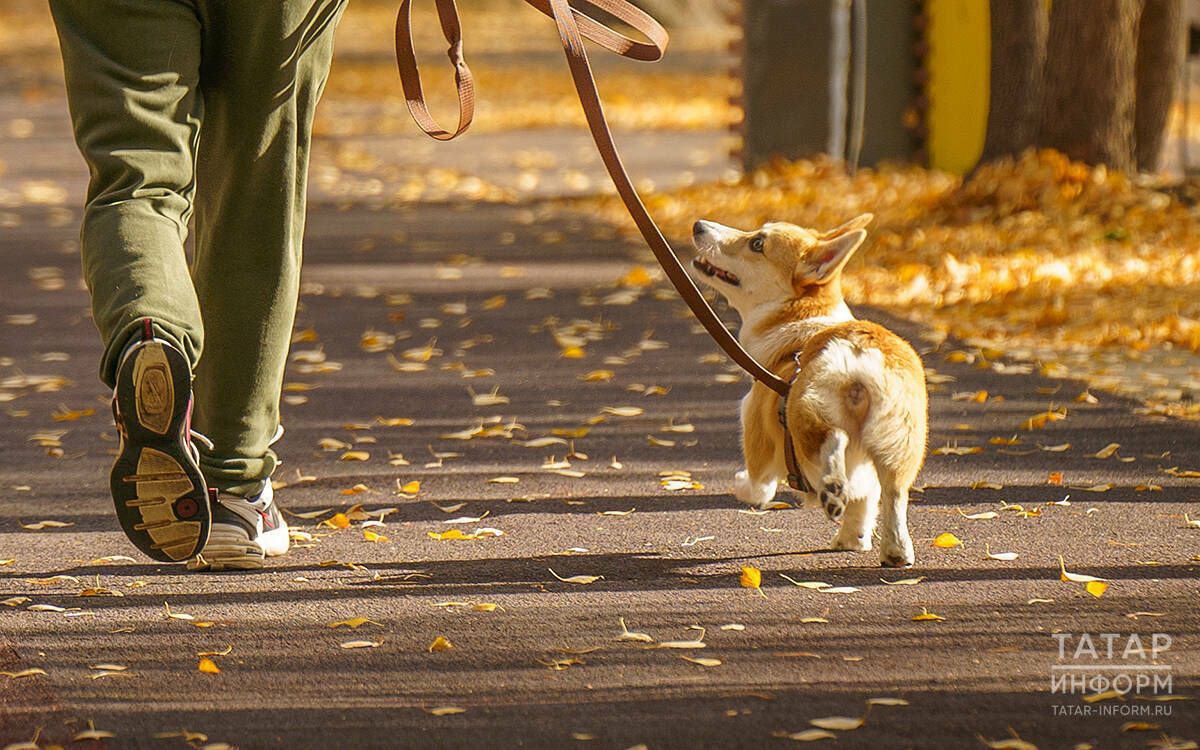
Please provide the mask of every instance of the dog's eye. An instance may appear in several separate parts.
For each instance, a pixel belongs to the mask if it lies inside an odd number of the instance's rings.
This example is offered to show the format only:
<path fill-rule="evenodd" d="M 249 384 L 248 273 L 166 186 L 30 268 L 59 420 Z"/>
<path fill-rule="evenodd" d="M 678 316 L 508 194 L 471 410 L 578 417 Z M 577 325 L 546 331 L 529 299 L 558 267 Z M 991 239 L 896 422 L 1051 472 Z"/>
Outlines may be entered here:
<path fill-rule="evenodd" d="M 750 240 L 749 246 L 752 251 L 758 253 L 764 252 L 765 238 L 761 235 L 757 235 Z"/>

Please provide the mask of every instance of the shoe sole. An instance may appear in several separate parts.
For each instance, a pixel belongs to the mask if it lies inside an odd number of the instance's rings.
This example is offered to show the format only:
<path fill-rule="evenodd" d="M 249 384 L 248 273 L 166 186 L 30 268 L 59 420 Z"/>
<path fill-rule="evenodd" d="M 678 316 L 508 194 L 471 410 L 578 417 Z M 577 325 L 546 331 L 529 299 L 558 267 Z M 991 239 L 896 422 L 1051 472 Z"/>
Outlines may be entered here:
<path fill-rule="evenodd" d="M 115 393 L 115 416 L 123 436 L 121 452 L 113 466 L 110 483 L 119 522 L 131 542 L 146 555 L 161 562 L 179 562 L 195 556 L 208 540 L 211 518 L 206 483 L 194 457 L 188 426 L 191 392 L 190 367 L 181 353 L 154 340 L 137 345 L 118 369 Z"/>

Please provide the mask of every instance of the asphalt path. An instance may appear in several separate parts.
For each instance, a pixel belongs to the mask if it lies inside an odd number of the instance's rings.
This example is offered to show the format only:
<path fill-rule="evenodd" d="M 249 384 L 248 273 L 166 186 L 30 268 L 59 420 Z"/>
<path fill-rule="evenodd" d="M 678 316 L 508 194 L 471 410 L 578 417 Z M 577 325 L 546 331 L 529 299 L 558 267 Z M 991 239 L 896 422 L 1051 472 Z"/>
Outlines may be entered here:
<path fill-rule="evenodd" d="M 1142 415 L 1136 403 L 1098 392 L 1081 402 L 1084 387 L 952 342 L 939 342 L 901 319 L 863 310 L 914 341 L 931 372 L 932 448 L 910 514 L 918 564 L 910 571 L 881 570 L 874 553 L 826 552 L 834 527 L 815 509 L 747 513 L 729 493 L 738 458 L 737 402 L 747 387 L 663 285 L 637 286 L 645 253 L 607 228 L 539 201 L 393 200 L 318 193 L 310 218 L 304 291 L 288 385 L 278 498 L 303 536 L 292 553 L 254 574 L 198 574 L 140 559 L 117 528 L 105 485 L 115 443 L 95 365 L 99 350 L 74 256 L 80 178 L 55 107 L 21 109 L 8 100 L 5 118 L 30 118 L 36 133 L 0 138 L 0 257 L 0 600 L 0 737 L 0 744 L 35 740 L 87 748 L 90 728 L 114 734 L 107 747 L 317 747 L 752 748 L 788 744 L 816 718 L 866 716 L 860 729 L 830 729 L 841 747 L 954 748 L 1017 737 L 1041 747 L 1141 748 L 1167 737 L 1200 740 L 1200 718 L 1195 699 L 1200 672 L 1199 539 L 1196 469 L 1200 469 L 1197 427 Z M 1171 689 L 1113 698 L 1095 676 L 1171 675 Z M 318 522 L 358 505 L 384 524 L 335 529 Z M 1090 698 L 1051 691 L 1055 673 L 1086 670 Z M 1149 649 L 1155 632 L 1172 641 L 1153 661 L 1123 654 L 1132 633 Z M 1060 578 L 1060 555 L 1071 572 L 1108 579 L 1102 597 Z M 662 472 L 689 472 L 695 488 L 666 489 Z M 761 569 L 761 591 L 739 585 L 746 565 Z M 1086 632 L 1101 646 L 1096 659 L 1074 648 Z M 454 529 L 491 535 L 461 541 L 430 537 Z M 795 585 L 784 577 L 856 590 L 830 593 Z M 1031 417 L 1062 409 L 1067 416 L 1029 430 Z M 1122 633 L 1108 659 L 1099 633 Z M 962 541 L 956 548 L 933 546 L 947 532 Z M 622 623 L 651 641 L 621 639 Z M 210 658 L 220 673 L 200 672 L 200 658 Z M 357 630 L 329 625 L 367 617 Z M 28 530 L 45 519 L 70 525 Z"/>

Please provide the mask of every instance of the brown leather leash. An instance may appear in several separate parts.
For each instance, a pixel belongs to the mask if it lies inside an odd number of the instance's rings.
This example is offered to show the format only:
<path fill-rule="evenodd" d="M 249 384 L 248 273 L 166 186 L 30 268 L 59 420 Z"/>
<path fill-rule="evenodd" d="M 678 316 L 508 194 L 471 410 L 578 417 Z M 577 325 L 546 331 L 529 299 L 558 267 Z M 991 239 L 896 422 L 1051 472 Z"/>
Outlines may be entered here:
<path fill-rule="evenodd" d="M 777 414 L 784 436 L 783 450 L 784 454 L 787 484 L 793 489 L 804 494 L 812 492 L 813 488 L 800 468 L 790 431 L 786 412 L 787 394 L 780 394 Z M 800 366 L 799 352 L 794 357 L 797 367 L 796 373 L 798 377 Z M 794 379 L 788 384 L 789 388 L 794 383 Z"/>
<path fill-rule="evenodd" d="M 568 0 L 524 0 L 529 5 L 555 20 L 571 74 L 595 145 L 623 203 L 672 284 L 700 322 L 731 359 L 761 383 L 786 398 L 790 384 L 765 368 L 742 347 L 709 305 L 647 211 L 625 169 L 608 126 L 584 45 L 585 38 L 619 55 L 636 60 L 653 61 L 661 59 L 670 37 L 659 21 L 624 0 L 576 0 L 576 4 L 611 15 L 647 39 L 645 43 L 623 35 L 568 4 Z M 410 113 L 423 131 L 437 140 L 450 140 L 468 129 L 474 114 L 475 92 L 473 78 L 464 57 L 459 14 L 454 0 L 435 0 L 444 38 L 449 44 L 448 55 L 454 67 L 459 107 L 459 123 L 454 131 L 443 130 L 433 118 L 426 104 L 411 34 L 411 0 L 402 0 L 397 18 L 395 37 L 398 69 Z"/>

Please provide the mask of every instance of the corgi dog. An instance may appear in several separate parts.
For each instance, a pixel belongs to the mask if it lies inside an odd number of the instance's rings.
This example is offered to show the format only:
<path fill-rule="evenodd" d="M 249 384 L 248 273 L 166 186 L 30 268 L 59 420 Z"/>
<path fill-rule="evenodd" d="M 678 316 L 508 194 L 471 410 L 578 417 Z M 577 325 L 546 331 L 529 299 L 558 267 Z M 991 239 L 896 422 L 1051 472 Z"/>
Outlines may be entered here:
<path fill-rule="evenodd" d="M 748 232 L 702 220 L 693 225 L 693 243 L 699 254 L 692 264 L 699 280 L 725 297 L 741 318 L 739 341 L 752 356 L 792 385 L 784 405 L 787 435 L 780 420 L 780 395 L 757 381 L 740 405 L 744 469 L 735 474 L 735 496 L 744 503 L 763 508 L 773 502 L 779 482 L 787 477 L 784 441 L 791 440 L 798 468 L 811 491 L 802 492 L 808 505 L 818 502 L 830 519 L 840 523 L 831 547 L 838 550 L 870 551 L 878 515 L 882 512 L 879 549 L 882 566 L 899 567 L 914 564 L 914 550 L 907 526 L 908 495 L 926 456 L 928 411 L 925 375 L 921 360 L 909 344 L 881 325 L 855 319 L 843 298 L 841 275 L 847 262 L 865 239 L 872 214 L 864 214 L 826 233 L 775 221 Z"/>

